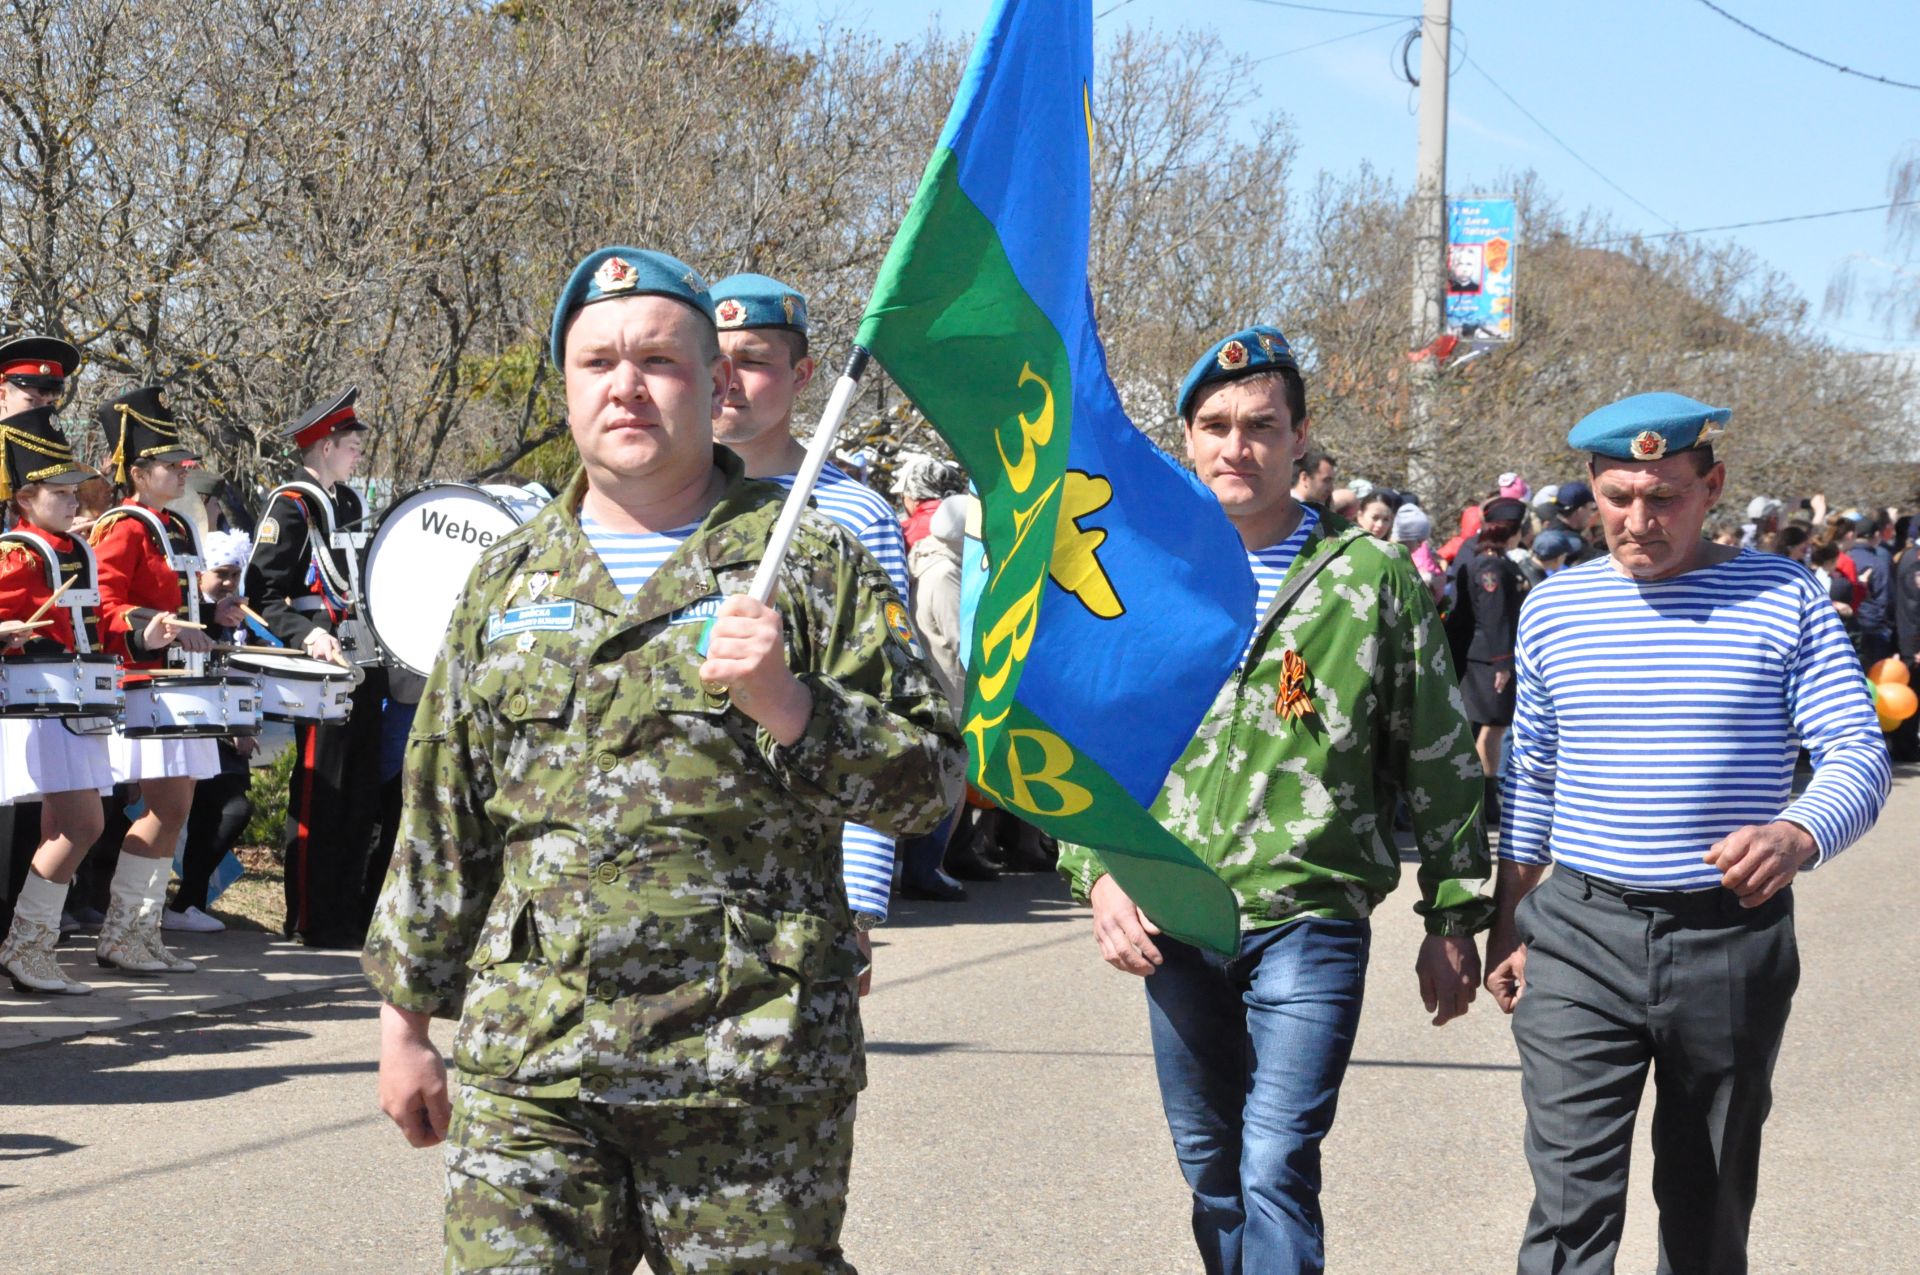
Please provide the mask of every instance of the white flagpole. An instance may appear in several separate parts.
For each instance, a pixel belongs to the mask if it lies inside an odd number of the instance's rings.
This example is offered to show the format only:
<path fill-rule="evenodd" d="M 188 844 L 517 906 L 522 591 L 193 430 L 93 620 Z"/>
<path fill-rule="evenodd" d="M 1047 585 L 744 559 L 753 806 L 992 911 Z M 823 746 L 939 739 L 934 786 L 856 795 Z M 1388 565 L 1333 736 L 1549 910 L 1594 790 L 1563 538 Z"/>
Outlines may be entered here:
<path fill-rule="evenodd" d="M 869 350 L 856 345 L 831 393 L 820 423 L 809 444 L 806 454 L 771 535 L 770 543 L 751 584 L 749 596 L 764 605 L 770 601 L 799 520 L 806 507 L 869 361 Z"/>

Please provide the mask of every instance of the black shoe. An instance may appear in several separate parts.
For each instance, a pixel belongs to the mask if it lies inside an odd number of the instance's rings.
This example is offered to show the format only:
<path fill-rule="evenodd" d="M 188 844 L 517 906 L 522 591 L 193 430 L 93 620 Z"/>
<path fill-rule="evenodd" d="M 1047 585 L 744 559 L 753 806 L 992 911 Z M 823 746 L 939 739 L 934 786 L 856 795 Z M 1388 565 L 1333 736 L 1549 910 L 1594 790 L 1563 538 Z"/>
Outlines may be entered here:
<path fill-rule="evenodd" d="M 925 882 L 903 881 L 899 891 L 902 898 L 907 900 L 941 902 L 965 902 L 968 896 L 966 889 L 957 881 L 943 872 L 937 871 L 932 879 Z"/>
<path fill-rule="evenodd" d="M 943 869 L 948 876 L 964 881 L 987 882 L 997 881 L 1001 874 L 1001 866 L 979 854 L 970 847 L 963 847 L 957 852 L 950 849 L 944 860 Z"/>

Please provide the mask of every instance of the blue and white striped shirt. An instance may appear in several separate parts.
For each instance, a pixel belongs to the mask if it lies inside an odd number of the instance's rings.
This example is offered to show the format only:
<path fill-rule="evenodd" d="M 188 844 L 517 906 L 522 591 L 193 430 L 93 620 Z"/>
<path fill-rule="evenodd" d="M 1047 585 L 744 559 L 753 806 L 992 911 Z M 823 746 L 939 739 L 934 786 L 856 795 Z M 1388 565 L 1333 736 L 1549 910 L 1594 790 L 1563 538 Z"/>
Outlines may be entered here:
<path fill-rule="evenodd" d="M 662 532 L 628 533 L 614 531 L 598 523 L 582 509 L 580 519 L 581 529 L 623 596 L 630 599 L 698 527 L 696 523 Z"/>
<path fill-rule="evenodd" d="M 829 464 L 823 467 L 812 496 L 813 507 L 853 533 L 883 567 L 903 604 L 909 596 L 907 557 L 902 529 L 895 511 L 883 496 Z M 843 828 L 843 875 L 849 903 L 854 911 L 886 918 L 896 855 L 893 840 L 871 828 L 849 823 Z M 789 473 L 768 478 L 790 492 L 797 475 Z"/>
<path fill-rule="evenodd" d="M 1554 861 L 1616 883 L 1660 891 L 1718 887 L 1720 874 L 1701 857 L 1714 843 L 1741 826 L 1786 819 L 1809 831 L 1823 863 L 1865 833 L 1876 819 L 1891 787 L 1890 758 L 1863 683 L 1861 668 L 1830 603 L 1806 569 L 1785 558 L 1743 550 L 1736 558 L 1663 581 L 1635 582 L 1605 557 L 1559 571 L 1531 591 L 1521 614 L 1516 658 L 1517 698 L 1501 828 L 1501 858 L 1534 865 Z M 1815 776 L 1797 801 L 1790 793 L 1798 748 L 1811 752 Z"/>
<path fill-rule="evenodd" d="M 898 514 L 884 496 L 829 464 L 823 467 L 812 496 L 814 507 L 854 534 L 884 569 L 903 603 L 908 599 L 910 578 L 907 563 L 907 551 Z M 768 477 L 790 492 L 797 476 L 790 473 Z"/>
<path fill-rule="evenodd" d="M 1278 592 L 1285 577 L 1313 529 L 1318 525 L 1319 515 L 1311 505 L 1301 505 L 1302 517 L 1296 529 L 1280 543 L 1261 549 L 1248 551 L 1247 557 L 1257 588 L 1256 605 L 1254 613 L 1255 627 L 1241 658 L 1243 664 L 1251 652 L 1254 641 L 1258 638 L 1259 626 Z"/>

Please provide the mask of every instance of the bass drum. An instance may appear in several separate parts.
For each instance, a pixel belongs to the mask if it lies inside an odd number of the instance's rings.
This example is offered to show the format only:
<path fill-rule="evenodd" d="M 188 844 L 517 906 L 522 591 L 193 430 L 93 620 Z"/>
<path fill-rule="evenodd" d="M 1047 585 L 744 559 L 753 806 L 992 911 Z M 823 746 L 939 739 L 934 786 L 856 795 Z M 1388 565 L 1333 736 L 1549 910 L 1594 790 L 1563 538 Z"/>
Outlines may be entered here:
<path fill-rule="evenodd" d="M 529 520 L 553 498 L 542 489 L 439 482 L 413 489 L 382 512 L 367 554 L 363 585 L 365 619 L 391 664 L 425 678 L 436 662 L 459 597 L 470 572 L 484 550 Z"/>

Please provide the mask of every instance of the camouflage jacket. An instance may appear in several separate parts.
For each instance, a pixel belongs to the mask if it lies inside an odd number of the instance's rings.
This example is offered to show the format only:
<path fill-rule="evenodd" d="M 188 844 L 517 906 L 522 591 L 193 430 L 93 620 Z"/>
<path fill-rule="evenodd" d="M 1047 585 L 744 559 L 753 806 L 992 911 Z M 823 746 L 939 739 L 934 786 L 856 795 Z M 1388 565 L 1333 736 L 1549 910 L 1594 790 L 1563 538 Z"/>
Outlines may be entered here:
<path fill-rule="evenodd" d="M 1292 602 L 1264 618 L 1244 666 L 1227 681 L 1152 806 L 1154 815 L 1216 870 L 1238 896 L 1243 929 L 1261 929 L 1305 916 L 1364 918 L 1400 881 L 1393 827 L 1399 797 L 1408 799 L 1419 859 L 1420 911 L 1431 934 L 1469 934 L 1487 925 L 1491 903 L 1476 892 L 1491 867 L 1479 810 L 1484 785 L 1445 639 L 1430 596 L 1403 553 L 1336 519 L 1324 517 L 1302 548 L 1281 589 L 1308 570 L 1316 573 Z M 1063 846 L 1059 868 L 1081 900 L 1105 869 L 1092 850 Z M 1299 719 L 1280 715 L 1284 672 L 1290 652 L 1302 665 L 1311 711 Z"/>
<path fill-rule="evenodd" d="M 697 680 L 701 634 L 721 595 L 746 592 L 784 497 L 780 487 L 742 480 L 737 459 L 715 451 L 730 480 L 720 503 L 631 600 L 623 598 L 578 525 L 584 481 L 482 555 L 462 595 L 409 738 L 399 839 L 363 959 L 378 994 L 400 1008 L 459 1019 L 453 1062 L 469 1081 L 504 1094 L 723 1107 L 855 1092 L 865 1081 L 854 978 L 859 959 L 840 871 L 840 824 L 851 819 L 901 836 L 932 828 L 957 799 L 965 757 L 947 705 L 880 568 L 850 534 L 813 513 L 803 518 L 776 592 L 791 667 L 813 694 L 806 735 L 784 747 Z"/>

